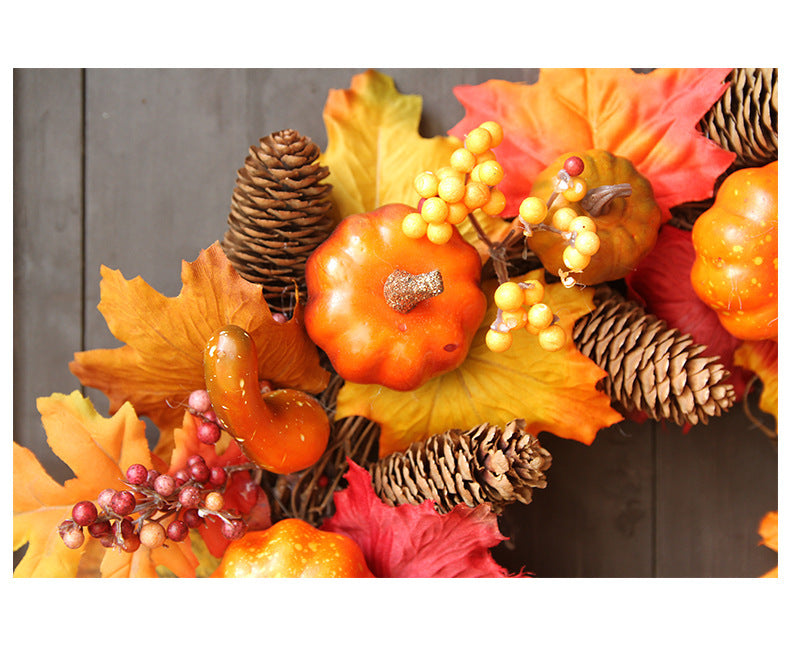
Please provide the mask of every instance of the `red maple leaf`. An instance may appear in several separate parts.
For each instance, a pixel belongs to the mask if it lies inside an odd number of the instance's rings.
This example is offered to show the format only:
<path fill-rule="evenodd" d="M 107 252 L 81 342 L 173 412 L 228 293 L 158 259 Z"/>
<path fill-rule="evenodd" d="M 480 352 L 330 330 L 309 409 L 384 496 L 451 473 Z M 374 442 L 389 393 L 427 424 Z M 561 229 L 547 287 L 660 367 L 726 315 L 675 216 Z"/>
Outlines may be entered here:
<path fill-rule="evenodd" d="M 453 577 L 460 578 L 506 577 L 510 574 L 493 560 L 490 549 L 505 539 L 499 530 L 495 514 L 488 505 L 482 504 L 473 508 L 465 505 L 456 505 L 450 513 L 439 514 L 430 502 L 414 505 L 388 506 L 374 492 L 369 472 L 349 460 L 349 469 L 344 477 L 348 482 L 348 487 L 335 493 L 336 514 L 324 521 L 321 529 L 343 534 L 354 540 L 363 552 L 369 568 L 376 577 L 443 578 Z"/>
<path fill-rule="evenodd" d="M 537 84 L 522 84 L 499 80 L 490 80 L 480 85 L 455 87 L 454 92 L 467 114 L 449 133 L 460 138 L 486 120 L 495 120 L 504 127 L 504 141 L 494 150 L 506 174 L 499 186 L 508 200 L 503 216 L 515 216 L 522 199 L 528 195 L 534 178 L 558 157 L 569 151 L 598 148 L 629 159 L 640 173 L 650 181 L 665 221 L 670 218 L 669 209 L 683 202 L 701 200 L 712 196 L 715 182 L 734 160 L 735 155 L 720 148 L 695 127 L 728 86 L 723 83 L 731 69 L 659 69 L 643 75 L 627 69 L 550 69 L 541 69 Z"/>
<path fill-rule="evenodd" d="M 630 297 L 642 303 L 649 312 L 666 321 L 670 327 L 691 335 L 697 343 L 707 345 L 706 354 L 719 356 L 722 364 L 732 373 L 727 382 L 732 384 L 739 399 L 742 395 L 750 374 L 733 363 L 734 352 L 742 342 L 723 328 L 715 312 L 696 295 L 691 284 L 690 273 L 695 257 L 690 231 L 664 225 L 660 231 L 656 246 L 638 265 L 635 271 L 625 277 Z"/>

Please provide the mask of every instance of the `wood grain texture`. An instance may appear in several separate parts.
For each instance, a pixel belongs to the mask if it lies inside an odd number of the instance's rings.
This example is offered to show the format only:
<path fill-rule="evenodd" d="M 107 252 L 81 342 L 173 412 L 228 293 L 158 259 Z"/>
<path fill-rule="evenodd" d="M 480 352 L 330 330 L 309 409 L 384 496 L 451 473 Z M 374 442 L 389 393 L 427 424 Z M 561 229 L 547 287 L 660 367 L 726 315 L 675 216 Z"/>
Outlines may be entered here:
<path fill-rule="evenodd" d="M 322 110 L 329 88 L 347 88 L 357 70 L 102 69 L 82 71 L 19 71 L 15 74 L 14 303 L 15 359 L 14 439 L 33 449 L 61 481 L 69 471 L 47 451 L 34 398 L 79 387 L 67 366 L 75 350 L 118 346 L 97 309 L 101 265 L 120 270 L 127 279 L 139 275 L 166 296 L 179 293 L 181 260 L 194 260 L 201 249 L 222 238 L 236 176 L 250 146 L 271 132 L 291 127 L 326 147 Z M 523 569 L 545 577 L 758 576 L 775 564 L 775 554 L 758 545 L 757 526 L 764 512 L 777 508 L 777 456 L 775 446 L 737 410 L 687 433 L 675 427 L 624 422 L 602 432 L 590 447 L 541 433 L 541 440 L 554 457 L 546 489 L 536 491 L 532 504 L 507 508 L 500 522 L 510 541 L 499 546 L 494 555 L 514 572 Z M 455 85 L 480 83 L 494 77 L 534 83 L 537 70 L 515 69 L 384 69 L 402 93 L 423 97 L 422 136 L 443 134 L 464 116 L 452 90 Z M 105 414 L 108 401 L 90 388 L 85 392 Z"/>

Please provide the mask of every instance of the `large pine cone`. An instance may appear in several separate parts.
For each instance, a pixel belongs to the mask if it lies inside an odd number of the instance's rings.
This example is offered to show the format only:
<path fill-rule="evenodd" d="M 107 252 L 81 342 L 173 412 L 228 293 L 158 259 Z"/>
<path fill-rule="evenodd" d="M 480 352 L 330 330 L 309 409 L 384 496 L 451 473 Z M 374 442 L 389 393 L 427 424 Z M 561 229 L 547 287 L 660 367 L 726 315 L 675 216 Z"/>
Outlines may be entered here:
<path fill-rule="evenodd" d="M 625 300 L 615 293 L 604 294 L 595 310 L 576 321 L 573 338 L 580 352 L 587 356 L 609 374 L 602 382 L 604 391 L 627 412 L 644 412 L 650 419 L 667 419 L 679 425 L 707 423 L 710 416 L 717 416 L 734 404 L 735 396 L 733 387 L 725 381 L 730 372 L 719 362 L 719 356 L 705 356 L 706 345 L 695 344 L 692 337 L 668 326 L 665 321 L 645 312 L 639 304 Z"/>
<path fill-rule="evenodd" d="M 507 504 L 515 502 L 530 503 L 534 488 L 544 488 L 546 484 L 545 471 L 550 467 L 552 458 L 535 437 L 525 432 L 525 420 L 513 420 L 504 429 L 484 423 L 468 431 L 453 429 L 412 444 L 406 451 L 391 454 L 369 466 L 377 494 L 389 505 L 419 504 L 427 500 L 434 501 L 439 512 L 449 512 L 455 505 L 463 503 L 472 506 L 487 502 L 498 512 Z"/>
<path fill-rule="evenodd" d="M 227 256 L 242 277 L 263 287 L 263 293 L 271 309 L 276 312 L 290 312 L 295 304 L 297 289 L 303 298 L 306 294 L 304 277 L 306 260 L 316 247 L 324 241 L 334 226 L 329 214 L 331 186 L 320 182 L 329 175 L 328 169 L 315 163 L 321 152 L 314 142 L 289 128 L 260 139 L 259 146 L 251 146 L 243 168 L 238 171 L 236 185 L 233 192 L 227 230 L 222 245 Z"/>

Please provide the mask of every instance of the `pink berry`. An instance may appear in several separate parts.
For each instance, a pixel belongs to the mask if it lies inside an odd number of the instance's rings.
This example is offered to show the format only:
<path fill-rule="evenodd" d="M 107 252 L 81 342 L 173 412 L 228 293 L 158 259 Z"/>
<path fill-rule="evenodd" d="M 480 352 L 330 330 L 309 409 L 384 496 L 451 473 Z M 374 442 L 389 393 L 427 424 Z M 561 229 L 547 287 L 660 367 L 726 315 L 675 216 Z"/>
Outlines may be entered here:
<path fill-rule="evenodd" d="M 204 421 L 212 422 L 218 425 L 220 425 L 214 409 L 204 412 L 202 416 Z"/>
<path fill-rule="evenodd" d="M 153 484 L 155 480 L 160 474 L 160 473 L 153 469 L 150 469 L 148 472 L 147 478 L 144 485 L 149 488 L 153 488 Z"/>
<path fill-rule="evenodd" d="M 189 480 L 190 480 L 189 472 L 185 469 L 179 469 L 173 474 L 173 478 L 174 478 L 176 482 L 176 486 L 179 487 Z"/>
<path fill-rule="evenodd" d="M 138 535 L 133 534 L 129 536 L 124 538 L 120 543 L 121 548 L 128 553 L 132 553 L 139 549 L 141 543 Z"/>
<path fill-rule="evenodd" d="M 182 518 L 185 524 L 190 528 L 198 528 L 204 523 L 204 519 L 200 516 L 196 508 L 190 508 L 183 511 Z"/>
<path fill-rule="evenodd" d="M 134 532 L 134 526 L 132 522 L 129 518 L 125 518 L 116 523 L 116 529 L 120 534 L 120 538 L 123 539 L 130 537 Z"/>
<path fill-rule="evenodd" d="M 209 480 L 210 484 L 216 487 L 223 485 L 227 479 L 227 473 L 224 468 L 216 466 L 210 468 L 210 475 Z"/>
<path fill-rule="evenodd" d="M 174 493 L 177 487 L 176 479 L 168 474 L 160 474 L 154 481 L 153 487 L 154 491 L 164 497 L 168 497 Z"/>
<path fill-rule="evenodd" d="M 184 540 L 188 533 L 188 527 L 184 521 L 176 519 L 169 524 L 167 528 L 167 537 L 174 542 L 179 542 Z"/>
<path fill-rule="evenodd" d="M 287 322 L 288 318 L 286 314 L 279 312 L 275 313 L 272 313 L 272 316 L 273 320 L 279 324 L 283 324 Z"/>
<path fill-rule="evenodd" d="M 581 174 L 584 170 L 584 162 L 580 157 L 576 156 L 572 156 L 565 160 L 563 167 L 566 172 L 571 176 L 577 176 Z"/>
<path fill-rule="evenodd" d="M 207 421 L 203 421 L 197 426 L 196 436 L 199 441 L 208 445 L 214 445 L 220 438 L 221 432 L 219 427 L 215 422 Z"/>
<path fill-rule="evenodd" d="M 210 471 L 205 462 L 197 462 L 189 466 L 190 477 L 199 483 L 204 483 L 208 481 L 210 476 Z"/>
<path fill-rule="evenodd" d="M 110 507 L 113 512 L 118 515 L 123 516 L 131 514 L 134 510 L 136 506 L 136 501 L 134 495 L 129 491 L 125 490 L 116 493 L 112 498 Z"/>
<path fill-rule="evenodd" d="M 239 540 L 246 532 L 247 527 L 245 522 L 240 519 L 235 519 L 237 520 L 223 521 L 221 527 L 221 532 L 224 537 L 229 540 Z"/>
<path fill-rule="evenodd" d="M 82 546 L 85 540 L 85 537 L 81 527 L 80 527 L 71 520 L 66 520 L 59 525 L 59 535 L 66 546 L 71 549 L 76 549 Z"/>
<path fill-rule="evenodd" d="M 80 501 L 72 508 L 72 518 L 77 525 L 82 526 L 88 526 L 94 522 L 98 516 L 98 511 L 94 503 L 90 501 Z"/>
<path fill-rule="evenodd" d="M 189 457 L 186 462 L 186 467 L 188 468 L 197 463 L 205 463 L 205 459 L 199 454 L 196 454 Z"/>
<path fill-rule="evenodd" d="M 133 464 L 126 470 L 126 478 L 127 482 L 133 485 L 140 485 L 146 482 L 148 475 L 148 470 L 143 464 Z"/>
<path fill-rule="evenodd" d="M 211 403 L 209 395 L 206 390 L 195 390 L 189 395 L 188 404 L 191 409 L 198 413 L 204 413 L 211 408 Z"/>
<path fill-rule="evenodd" d="M 111 502 L 117 491 L 108 487 L 100 492 L 97 498 L 97 504 L 104 510 L 110 510 L 111 506 Z"/>
<path fill-rule="evenodd" d="M 197 487 L 189 485 L 182 488 L 178 495 L 178 501 L 183 507 L 188 509 L 192 508 L 196 508 L 199 506 L 201 499 L 201 495 L 200 491 Z"/>

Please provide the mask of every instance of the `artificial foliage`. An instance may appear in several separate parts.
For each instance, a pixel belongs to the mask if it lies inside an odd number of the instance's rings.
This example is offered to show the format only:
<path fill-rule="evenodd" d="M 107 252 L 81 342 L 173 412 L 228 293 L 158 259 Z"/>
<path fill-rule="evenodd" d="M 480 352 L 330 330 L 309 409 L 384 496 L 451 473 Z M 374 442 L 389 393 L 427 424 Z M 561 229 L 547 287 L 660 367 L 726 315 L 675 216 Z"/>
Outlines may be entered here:
<path fill-rule="evenodd" d="M 551 493 L 552 454 L 543 433 L 590 446 L 600 431 L 628 419 L 680 423 L 690 433 L 760 390 L 759 410 L 778 420 L 778 340 L 760 332 L 748 338 L 727 329 L 691 284 L 697 238 L 691 230 L 735 169 L 776 161 L 776 71 L 757 69 L 660 69 L 644 74 L 626 69 L 543 69 L 534 85 L 494 80 L 454 89 L 465 116 L 445 135 L 420 135 L 421 97 L 399 93 L 392 78 L 372 70 L 353 77 L 349 89 L 329 91 L 323 111 L 328 146 L 321 152 L 310 137 L 288 128 L 260 138 L 237 173 L 223 236 L 181 266 L 182 290 L 167 298 L 142 280 L 102 266 L 99 310 L 122 347 L 76 352 L 69 368 L 80 382 L 108 396 L 110 416 L 104 417 L 78 392 L 38 399 L 48 444 L 76 475 L 62 486 L 54 481 L 30 451 L 14 443 L 14 550 L 28 545 L 15 577 L 507 577 L 515 575 L 496 562 L 491 551 L 505 540 L 497 519 L 511 503 L 531 504 L 535 491 Z M 777 513 L 768 513 L 758 527 L 764 545 L 776 549 Z M 148 438 L 144 416 L 159 432 Z M 777 433 L 753 416 L 769 436 Z M 766 284 L 777 274 L 767 265 Z"/>

